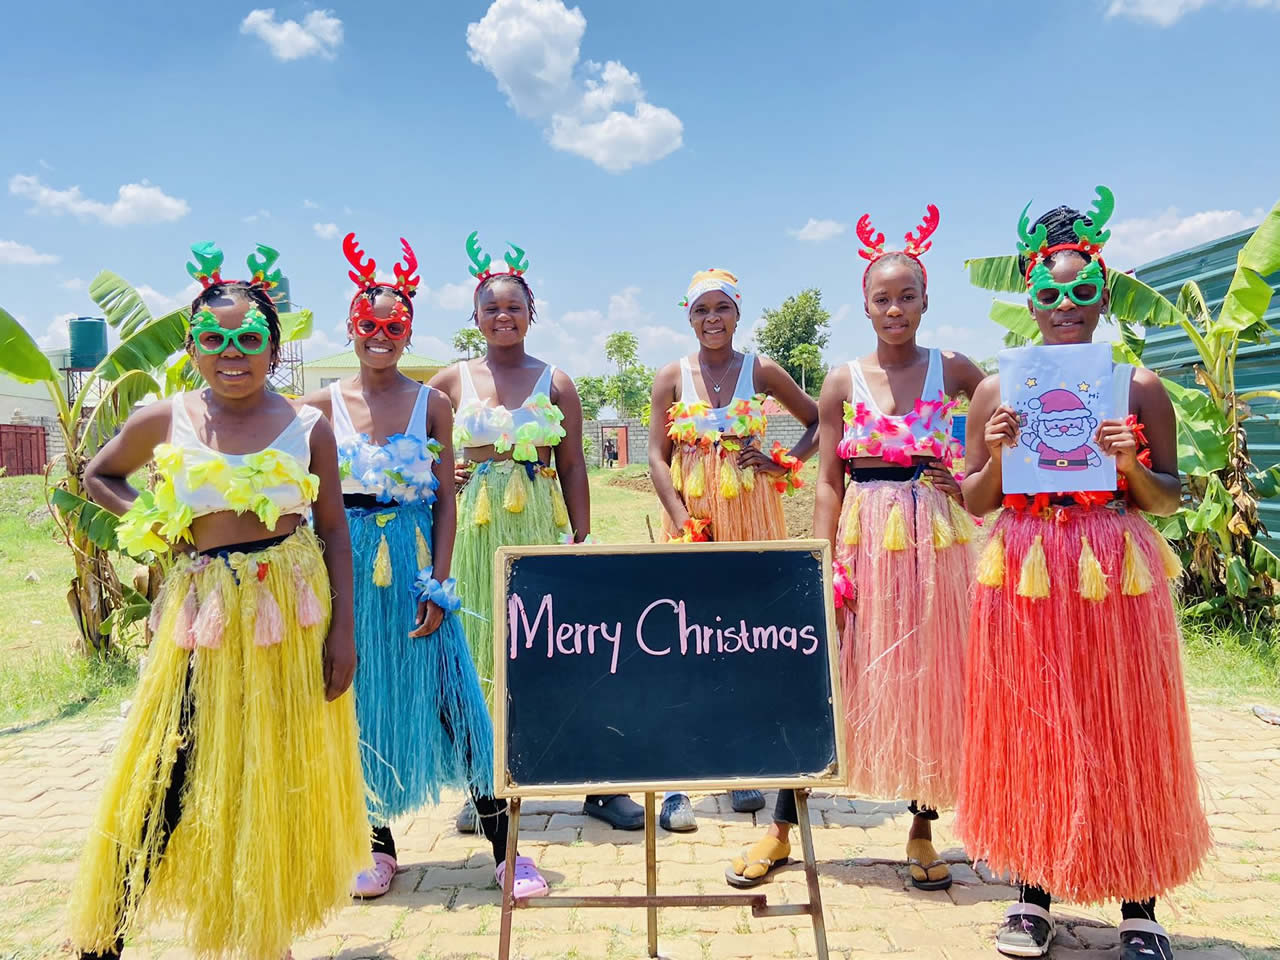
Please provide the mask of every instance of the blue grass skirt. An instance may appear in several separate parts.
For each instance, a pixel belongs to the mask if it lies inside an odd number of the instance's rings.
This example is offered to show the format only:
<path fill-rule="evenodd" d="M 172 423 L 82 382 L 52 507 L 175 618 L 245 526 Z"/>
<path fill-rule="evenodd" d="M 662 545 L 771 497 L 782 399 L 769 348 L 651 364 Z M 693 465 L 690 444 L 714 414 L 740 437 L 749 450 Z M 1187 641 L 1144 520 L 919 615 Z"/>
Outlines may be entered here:
<path fill-rule="evenodd" d="M 412 638 L 418 605 L 411 590 L 419 568 L 429 564 L 433 514 L 430 505 L 418 503 L 378 509 L 350 508 L 346 510 L 353 552 L 355 636 L 359 661 L 354 683 L 364 776 L 370 791 L 369 812 L 374 823 L 384 823 L 438 800 L 441 788 L 471 789 L 482 795 L 492 795 L 493 735 L 489 714 L 458 614 L 447 613 L 440 627 L 427 637 Z"/>

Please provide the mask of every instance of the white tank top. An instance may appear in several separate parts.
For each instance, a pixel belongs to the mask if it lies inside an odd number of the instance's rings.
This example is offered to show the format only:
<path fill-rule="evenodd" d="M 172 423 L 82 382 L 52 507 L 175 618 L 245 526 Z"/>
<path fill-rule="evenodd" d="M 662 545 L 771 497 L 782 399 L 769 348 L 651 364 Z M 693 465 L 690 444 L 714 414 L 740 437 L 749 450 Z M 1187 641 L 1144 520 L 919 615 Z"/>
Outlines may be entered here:
<path fill-rule="evenodd" d="M 383 444 L 374 443 L 369 436 L 356 432 L 339 383 L 330 384 L 332 421 L 338 448 L 343 493 L 366 494 L 403 503 L 421 501 L 434 502 L 437 482 L 433 471 L 440 447 L 428 434 L 427 421 L 430 389 L 421 385 L 403 433 L 391 435 Z"/>
<path fill-rule="evenodd" d="M 735 401 L 752 399 L 755 394 L 754 377 L 756 358 L 754 353 L 744 353 L 741 369 L 732 393 L 724 405 L 712 408 L 696 417 L 699 434 L 704 433 L 710 429 L 726 433 L 728 429 L 731 412 Z M 701 402 L 694 381 L 689 357 L 685 356 L 680 361 L 682 375 L 681 392 L 678 399 L 686 404 Z"/>

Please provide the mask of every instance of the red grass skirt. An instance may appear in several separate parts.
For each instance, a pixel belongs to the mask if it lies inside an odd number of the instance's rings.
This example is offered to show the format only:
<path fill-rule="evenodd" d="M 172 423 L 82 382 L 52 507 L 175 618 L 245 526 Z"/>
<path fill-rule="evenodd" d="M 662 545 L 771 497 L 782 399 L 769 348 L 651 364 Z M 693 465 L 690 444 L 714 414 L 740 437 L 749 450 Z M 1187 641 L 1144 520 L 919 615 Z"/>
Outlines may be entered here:
<path fill-rule="evenodd" d="M 711 521 L 707 532 L 712 540 L 726 542 L 787 539 L 781 493 L 774 486 L 774 477 L 768 474 L 757 474 L 754 469 L 742 470 L 736 466 L 737 454 L 717 446 L 679 444 L 670 470 L 682 472 L 678 490 L 691 517 Z M 664 509 L 662 513 L 662 533 L 664 543 L 679 534 Z"/>
<path fill-rule="evenodd" d="M 991 587 L 995 541 L 980 561 L 968 656 L 965 749 L 956 827 L 972 856 L 1058 897 L 1080 902 L 1148 899 L 1183 883 L 1198 869 L 1211 843 L 1193 760 L 1180 657 L 1180 637 L 1158 535 L 1140 513 L 1072 507 L 1049 519 L 1005 509 L 991 533 L 1004 546 L 1003 584 Z M 1106 581 L 1106 598 L 1087 601 L 1080 593 L 1085 566 L 1099 570 L 1082 547 L 1085 537 Z M 1035 599 L 1018 594 L 1031 566 L 1047 572 L 1048 597 Z M 1138 595 L 1129 577 L 1139 569 L 1147 589 Z M 1043 545 L 1043 565 L 1034 546 L 1037 536 Z"/>
<path fill-rule="evenodd" d="M 943 494 L 926 482 L 873 482 L 851 483 L 845 494 L 837 539 L 836 560 L 847 567 L 855 594 L 843 607 L 840 660 L 845 704 L 851 788 L 862 795 L 911 799 L 935 808 L 953 805 L 958 788 L 962 745 L 964 657 L 973 566 L 973 522 Z"/>

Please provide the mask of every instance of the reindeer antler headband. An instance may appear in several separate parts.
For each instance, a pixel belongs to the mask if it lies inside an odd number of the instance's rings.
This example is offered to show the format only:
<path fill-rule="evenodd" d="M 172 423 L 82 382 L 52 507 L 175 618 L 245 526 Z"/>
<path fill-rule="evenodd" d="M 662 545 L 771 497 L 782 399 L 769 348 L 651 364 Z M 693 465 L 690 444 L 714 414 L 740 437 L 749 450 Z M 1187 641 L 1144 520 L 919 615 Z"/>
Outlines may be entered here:
<path fill-rule="evenodd" d="M 356 296 L 366 293 L 380 285 L 376 278 L 376 262 L 371 258 L 365 258 L 352 232 L 345 237 L 343 243 L 343 252 L 353 269 L 348 272 L 349 277 L 360 289 Z M 406 239 L 400 238 L 403 254 L 402 261 L 395 264 L 393 271 L 396 279 L 393 284 L 387 285 L 409 298 L 414 297 L 421 278 L 415 274 L 418 266 L 416 255 Z"/>
<path fill-rule="evenodd" d="M 1071 250 L 1086 253 L 1097 261 L 1104 272 L 1106 267 L 1100 255 L 1101 248 L 1110 239 L 1111 231 L 1104 228 L 1114 212 L 1114 195 L 1108 187 L 1099 184 L 1095 189 L 1096 197 L 1090 211 L 1075 220 L 1072 226 L 1077 242 L 1048 245 L 1046 224 L 1038 224 L 1033 230 L 1029 230 L 1030 222 L 1028 214 L 1030 202 L 1024 208 L 1018 222 L 1018 251 L 1028 262 L 1024 277 L 1030 287 L 1032 271 L 1049 257 L 1060 251 Z"/>
<path fill-rule="evenodd" d="M 500 272 L 489 269 L 493 259 L 480 248 L 478 241 L 478 231 L 473 231 L 467 238 L 465 247 L 472 264 L 468 269 L 477 282 L 477 288 L 487 280 L 496 276 L 507 276 L 522 277 L 529 267 L 529 262 L 524 250 L 514 243 L 508 243 L 512 251 L 504 255 L 508 270 Z"/>
<path fill-rule="evenodd" d="M 248 286 L 260 288 L 268 294 L 284 278 L 280 269 L 271 270 L 279 258 L 279 252 L 264 244 L 256 245 L 256 254 L 249 254 L 246 261 L 251 277 L 249 281 L 224 280 L 220 273 L 225 254 L 211 241 L 193 244 L 191 249 L 197 263 L 186 263 L 187 272 L 202 284 L 203 290 L 218 284 L 244 283 Z"/>
<path fill-rule="evenodd" d="M 927 286 L 927 271 L 920 258 L 932 245 L 930 238 L 939 225 L 940 213 L 935 204 L 929 204 L 921 224 L 913 231 L 905 234 L 905 247 L 900 251 L 885 250 L 885 234 L 874 231 L 869 214 L 862 215 L 857 222 L 856 229 L 857 235 L 863 244 L 863 249 L 858 250 L 860 256 L 869 261 L 864 271 L 863 282 L 865 287 L 867 274 L 876 261 L 891 253 L 900 253 L 913 259 L 920 265 L 924 282 Z"/>

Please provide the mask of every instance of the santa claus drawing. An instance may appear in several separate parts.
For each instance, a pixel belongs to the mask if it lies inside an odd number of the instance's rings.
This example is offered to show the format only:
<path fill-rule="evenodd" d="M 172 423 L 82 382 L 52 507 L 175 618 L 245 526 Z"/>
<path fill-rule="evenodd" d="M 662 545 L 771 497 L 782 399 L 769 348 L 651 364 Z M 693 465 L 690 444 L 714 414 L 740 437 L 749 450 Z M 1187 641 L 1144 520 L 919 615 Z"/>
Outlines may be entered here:
<path fill-rule="evenodd" d="M 1021 431 L 1021 441 L 1038 455 L 1038 465 L 1042 470 L 1079 471 L 1101 464 L 1100 456 L 1090 443 L 1098 424 L 1097 419 L 1076 393 L 1066 389 L 1054 389 L 1028 401 L 1026 420 Z"/>

